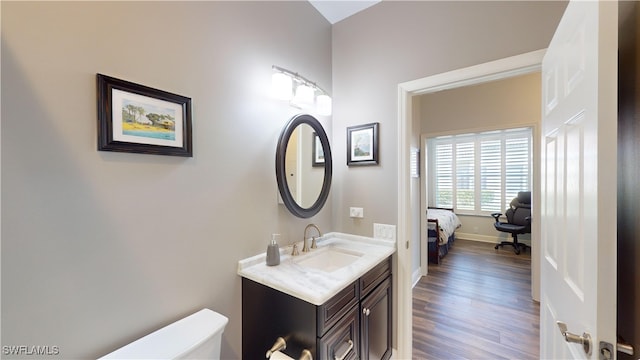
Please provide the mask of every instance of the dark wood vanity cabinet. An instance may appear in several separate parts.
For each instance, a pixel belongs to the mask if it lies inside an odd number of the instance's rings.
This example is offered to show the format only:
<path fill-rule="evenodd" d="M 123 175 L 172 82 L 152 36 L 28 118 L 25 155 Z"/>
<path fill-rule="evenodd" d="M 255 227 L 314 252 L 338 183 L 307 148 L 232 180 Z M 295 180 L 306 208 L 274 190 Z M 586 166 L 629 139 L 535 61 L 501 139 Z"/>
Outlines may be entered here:
<path fill-rule="evenodd" d="M 295 359 L 299 358 L 302 351 L 307 348 L 312 354 L 314 359 L 363 359 L 388 359 L 391 355 L 392 319 L 392 301 L 391 258 L 387 258 L 360 278 L 346 287 L 324 304 L 317 306 L 248 279 L 242 278 L 243 338 L 242 343 L 243 359 L 262 359 L 278 337 L 284 337 L 288 347 L 283 352 Z"/>
<path fill-rule="evenodd" d="M 391 288 L 391 280 L 390 277 L 383 281 L 378 287 L 361 302 L 361 322 L 360 329 L 361 353 L 360 360 L 379 359 L 388 359 L 391 355 L 391 328 L 392 324 L 391 309 L 391 301 L 392 297 Z"/>

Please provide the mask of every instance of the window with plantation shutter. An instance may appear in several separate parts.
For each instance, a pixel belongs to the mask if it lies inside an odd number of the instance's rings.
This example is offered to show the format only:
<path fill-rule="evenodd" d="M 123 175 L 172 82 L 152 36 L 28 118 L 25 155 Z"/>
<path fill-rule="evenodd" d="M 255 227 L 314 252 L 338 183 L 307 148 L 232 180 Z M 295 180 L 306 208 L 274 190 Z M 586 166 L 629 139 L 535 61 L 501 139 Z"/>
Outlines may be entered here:
<path fill-rule="evenodd" d="M 487 139 L 480 141 L 480 165 L 481 177 L 480 190 L 481 194 L 480 199 L 480 211 L 492 211 L 501 207 L 502 183 L 503 175 L 502 156 L 502 145 L 500 139 Z"/>
<path fill-rule="evenodd" d="M 455 169 L 456 169 L 456 204 L 455 208 L 463 210 L 474 210 L 475 170 L 475 158 L 474 153 L 475 147 L 474 142 L 471 141 L 467 142 L 460 142 L 456 143 Z"/>
<path fill-rule="evenodd" d="M 532 128 L 513 129 L 437 137 L 427 140 L 429 159 L 429 166 L 430 181 L 429 185 L 430 203 L 438 207 L 454 207 L 457 213 L 466 214 L 484 215 L 496 212 L 503 212 L 519 191 L 529 191 L 531 186 L 532 150 Z"/>
<path fill-rule="evenodd" d="M 453 206 L 453 157 L 453 147 L 451 143 L 447 144 L 436 144 L 436 150 L 439 155 L 435 160 L 435 165 L 437 169 L 436 178 L 434 183 L 435 189 L 436 203 L 443 207 L 452 208 Z"/>

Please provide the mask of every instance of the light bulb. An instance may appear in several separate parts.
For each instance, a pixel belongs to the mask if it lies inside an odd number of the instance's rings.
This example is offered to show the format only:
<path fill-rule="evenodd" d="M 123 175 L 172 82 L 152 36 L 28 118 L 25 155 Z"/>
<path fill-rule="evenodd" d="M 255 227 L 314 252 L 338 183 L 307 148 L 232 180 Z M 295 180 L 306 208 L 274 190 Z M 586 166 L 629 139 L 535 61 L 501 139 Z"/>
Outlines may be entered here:
<path fill-rule="evenodd" d="M 314 103 L 314 89 L 306 85 L 299 85 L 296 89 L 295 98 L 294 96 L 293 103 L 302 108 L 306 108 L 312 106 Z"/>
<path fill-rule="evenodd" d="M 284 73 L 277 72 L 272 75 L 272 96 L 277 99 L 282 100 L 292 100 L 292 78 Z"/>
<path fill-rule="evenodd" d="M 319 95 L 316 99 L 316 108 L 319 115 L 326 116 L 330 116 L 332 113 L 332 98 L 327 95 Z"/>

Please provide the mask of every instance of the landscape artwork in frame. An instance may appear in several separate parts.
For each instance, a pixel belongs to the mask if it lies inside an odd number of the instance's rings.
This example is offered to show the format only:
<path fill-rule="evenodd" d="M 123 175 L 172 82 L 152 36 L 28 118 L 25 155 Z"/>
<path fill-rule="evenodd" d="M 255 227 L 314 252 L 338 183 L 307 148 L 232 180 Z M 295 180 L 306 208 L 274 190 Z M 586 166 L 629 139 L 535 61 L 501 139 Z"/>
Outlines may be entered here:
<path fill-rule="evenodd" d="M 314 167 L 323 167 L 325 162 L 324 153 L 322 145 L 319 137 L 315 132 L 312 134 L 313 138 L 313 142 L 312 156 L 313 154 L 312 165 Z"/>
<path fill-rule="evenodd" d="M 347 129 L 347 166 L 360 165 L 378 165 L 378 123 L 370 123 L 362 125 L 349 127 Z"/>
<path fill-rule="evenodd" d="M 98 150 L 192 157 L 191 110 L 191 99 L 183 96 L 118 79 L 97 73 L 98 109 Z"/>

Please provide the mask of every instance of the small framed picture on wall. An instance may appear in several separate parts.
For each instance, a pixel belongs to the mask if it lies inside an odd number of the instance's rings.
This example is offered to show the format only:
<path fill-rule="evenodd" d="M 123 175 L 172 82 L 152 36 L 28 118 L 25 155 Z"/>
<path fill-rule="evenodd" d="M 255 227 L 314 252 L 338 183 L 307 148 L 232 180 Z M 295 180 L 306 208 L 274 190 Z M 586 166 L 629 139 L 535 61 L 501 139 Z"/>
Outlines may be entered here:
<path fill-rule="evenodd" d="M 379 123 L 370 123 L 367 124 L 349 127 L 347 129 L 347 166 L 376 165 L 378 164 L 378 129 Z"/>
<path fill-rule="evenodd" d="M 97 73 L 98 113 L 98 150 L 135 153 L 192 157 L 191 108 L 191 102 L 190 98 Z"/>

